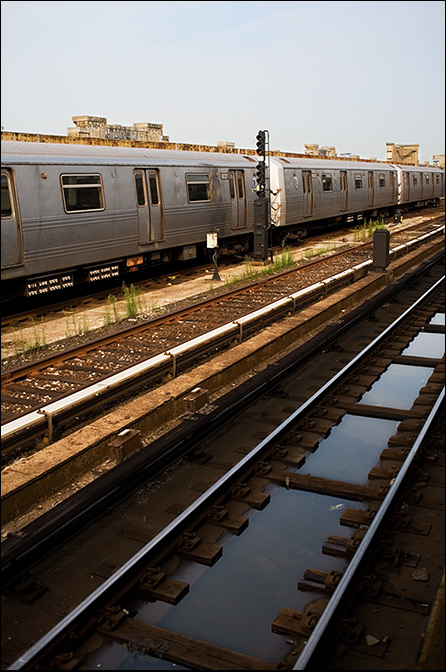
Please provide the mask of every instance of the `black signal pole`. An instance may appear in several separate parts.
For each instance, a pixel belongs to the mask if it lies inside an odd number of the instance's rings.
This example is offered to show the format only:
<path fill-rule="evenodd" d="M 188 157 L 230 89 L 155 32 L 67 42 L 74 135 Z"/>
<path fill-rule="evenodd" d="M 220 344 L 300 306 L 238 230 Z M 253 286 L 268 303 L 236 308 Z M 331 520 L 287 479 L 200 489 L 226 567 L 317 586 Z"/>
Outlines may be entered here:
<path fill-rule="evenodd" d="M 269 173 L 269 132 L 266 130 L 259 130 L 256 139 L 256 151 L 259 156 L 259 161 L 256 167 L 257 193 L 257 198 L 254 202 L 254 248 L 253 250 L 254 258 L 258 260 L 266 261 L 268 257 L 268 232 L 270 228 L 270 206 Z"/>

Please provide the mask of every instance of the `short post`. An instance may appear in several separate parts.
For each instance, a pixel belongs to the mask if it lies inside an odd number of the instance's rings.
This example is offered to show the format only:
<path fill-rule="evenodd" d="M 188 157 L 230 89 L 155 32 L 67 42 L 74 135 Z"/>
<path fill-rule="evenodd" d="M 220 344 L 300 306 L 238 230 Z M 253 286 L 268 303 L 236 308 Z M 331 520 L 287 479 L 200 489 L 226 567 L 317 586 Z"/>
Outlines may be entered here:
<path fill-rule="evenodd" d="M 390 246 L 390 232 L 386 229 L 378 229 L 374 231 L 373 238 L 373 269 L 378 271 L 383 270 L 388 266 L 390 256 L 389 252 Z"/>
<path fill-rule="evenodd" d="M 403 219 L 402 211 L 399 209 L 397 209 L 394 214 L 393 220 L 395 225 L 396 224 L 401 223 Z"/>

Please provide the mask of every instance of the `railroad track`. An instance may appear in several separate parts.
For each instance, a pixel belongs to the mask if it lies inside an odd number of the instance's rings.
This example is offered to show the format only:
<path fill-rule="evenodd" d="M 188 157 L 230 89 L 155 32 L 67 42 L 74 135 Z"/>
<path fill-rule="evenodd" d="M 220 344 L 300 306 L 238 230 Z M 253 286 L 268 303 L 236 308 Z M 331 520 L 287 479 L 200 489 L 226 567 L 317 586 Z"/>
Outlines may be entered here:
<path fill-rule="evenodd" d="M 112 399 L 158 381 L 167 375 L 176 376 L 180 369 L 251 335 L 266 325 L 366 276 L 373 267 L 373 260 L 369 258 L 371 245 L 367 244 L 304 267 L 294 268 L 273 277 L 254 283 L 127 329 L 83 346 L 9 371 L 2 375 L 2 451 L 6 452 L 47 432 L 52 440 L 54 424 L 62 418 L 67 419 L 108 402 Z M 435 227 L 434 231 L 393 247 L 389 254 L 392 260 L 431 240 L 435 240 L 444 233 L 444 224 Z"/>
<path fill-rule="evenodd" d="M 1 329 L 6 338 L 11 328 L 18 330 L 28 326 L 32 326 L 41 321 L 51 324 L 52 320 L 63 314 L 77 313 L 93 307 L 103 307 L 111 293 L 119 294 L 122 288 L 120 283 L 117 287 L 113 285 L 102 291 L 78 297 L 75 295 L 69 299 L 54 303 L 48 304 L 49 296 L 42 295 L 43 305 L 34 305 L 36 301 L 31 301 L 28 309 L 18 313 L 11 313 L 2 310 Z M 418 235 L 429 232 L 432 228 L 444 220 L 444 215 L 437 215 L 438 208 L 430 208 L 423 211 L 422 217 L 427 217 L 422 221 L 412 222 L 410 218 L 402 224 L 394 224 L 388 223 L 392 231 L 392 244 L 398 244 L 407 241 L 414 237 L 414 231 Z M 181 284 L 184 279 L 198 277 L 209 270 L 209 262 L 206 266 L 183 269 L 179 275 L 178 269 L 173 268 L 165 275 L 141 279 L 136 275 L 133 283 L 140 292 L 152 291 L 160 286 Z M 305 241 L 307 247 L 318 246 L 321 240 L 324 247 L 331 236 L 313 236 Z M 335 241 L 345 234 L 345 246 L 349 245 L 348 236 L 352 232 L 349 230 L 342 230 L 335 233 Z M 223 270 L 228 262 L 224 258 L 218 263 Z M 351 247 L 356 247 L 358 243 L 353 243 Z M 419 213 L 413 216 L 419 218 Z M 280 254 L 281 249 L 275 251 Z M 365 244 L 370 246 L 370 242 Z"/>
<path fill-rule="evenodd" d="M 2 544 L 3 604 L 3 658 L 8 669 L 116 668 L 132 661 L 154 670 L 161 660 L 194 669 L 314 669 L 314 663 L 334 642 L 360 656 L 375 656 L 372 668 L 358 665 L 353 669 L 397 669 L 392 657 L 400 655 L 401 669 L 414 669 L 425 624 L 441 579 L 441 563 L 429 556 L 444 542 L 444 457 L 429 436 L 444 402 L 444 355 L 433 356 L 432 345 L 421 344 L 422 354 L 412 354 L 416 341 L 444 329 L 444 279 L 441 263 L 422 278 L 411 277 L 410 287 L 391 300 L 389 289 L 369 306 L 368 320 L 347 333 L 332 330 L 307 348 L 314 351 L 319 373 L 337 368 L 314 393 L 309 392 L 315 379 L 302 369 L 308 357 L 293 353 L 227 396 L 216 407 L 198 410 L 172 435 L 153 443 L 43 518 L 6 539 Z M 392 613 L 391 619 L 408 623 L 417 618 L 417 642 L 403 641 L 404 652 L 391 652 L 397 640 L 393 632 L 370 644 L 368 632 L 348 618 L 341 634 L 337 627 L 365 570 L 368 581 L 360 601 Z M 114 503 L 181 456 L 184 461 L 172 469 L 159 493 L 156 485 L 139 491 L 117 511 Z M 386 376 L 405 366 L 405 389 L 414 380 L 409 404 L 401 389 L 386 396 Z M 41 562 L 42 556 L 69 531 L 89 523 L 85 533 Z M 430 575 L 414 592 L 412 581 L 395 584 L 395 569 Z M 390 520 L 393 532 L 400 530 L 400 548 L 382 540 L 382 530 Z M 369 565 L 376 556 L 391 580 L 370 577 Z M 375 328 L 379 329 L 360 353 L 348 351 Z M 337 524 L 354 530 L 350 537 L 338 533 Z M 361 424 L 353 441 L 349 425 L 357 421 Z M 25 623 L 29 638 L 23 642 Z M 267 395 L 261 406 L 259 394 Z"/>

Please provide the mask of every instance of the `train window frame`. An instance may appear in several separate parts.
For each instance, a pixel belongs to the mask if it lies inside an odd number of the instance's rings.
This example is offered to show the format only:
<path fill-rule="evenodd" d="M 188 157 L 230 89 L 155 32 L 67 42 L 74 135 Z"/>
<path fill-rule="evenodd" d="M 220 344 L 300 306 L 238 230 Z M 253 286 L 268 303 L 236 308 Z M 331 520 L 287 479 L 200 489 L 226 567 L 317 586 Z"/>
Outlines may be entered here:
<path fill-rule="evenodd" d="M 206 202 L 211 201 L 210 184 L 210 178 L 208 173 L 186 173 L 185 177 L 186 179 L 187 194 L 189 203 Z M 201 197 L 206 194 L 205 198 Z"/>
<path fill-rule="evenodd" d="M 145 207 L 147 203 L 146 192 L 145 182 L 144 177 L 144 173 L 141 171 L 134 171 L 134 177 L 135 191 L 137 207 Z M 137 179 L 138 177 L 140 180 L 140 185 L 142 188 L 142 190 L 138 188 Z M 141 195 L 144 198 L 143 202 L 140 202 Z"/>
<path fill-rule="evenodd" d="M 333 177 L 331 173 L 322 173 L 321 179 L 322 181 L 322 189 L 324 193 L 328 193 L 333 192 Z"/>
<path fill-rule="evenodd" d="M 436 184 L 440 184 L 440 182 L 441 184 L 440 175 L 436 174 L 435 176 L 436 180 Z"/>
<path fill-rule="evenodd" d="M 150 202 L 151 206 L 156 207 L 160 205 L 160 198 L 158 182 L 158 175 L 154 172 L 148 173 L 148 183 Z"/>
<path fill-rule="evenodd" d="M 60 176 L 60 182 L 62 194 L 62 200 L 64 209 L 67 214 L 74 214 L 90 212 L 97 212 L 105 210 L 105 202 L 102 175 L 98 173 L 62 173 Z M 69 191 L 73 191 L 76 196 L 76 201 L 75 205 L 77 205 L 78 192 L 86 189 L 97 190 L 98 197 L 97 201 L 100 205 L 100 207 L 93 207 L 69 208 L 66 195 Z M 84 184 L 64 184 L 64 178 L 79 178 L 83 179 L 90 178 L 98 178 L 98 182 L 92 182 Z"/>
<path fill-rule="evenodd" d="M 235 200 L 235 193 L 234 176 L 233 172 L 229 172 L 228 176 L 228 180 L 231 200 Z"/>
<path fill-rule="evenodd" d="M 380 188 L 385 188 L 386 186 L 386 180 L 385 175 L 384 173 L 380 173 L 378 176 L 378 183 Z"/>
<path fill-rule="evenodd" d="M 361 173 L 355 173 L 354 176 L 355 190 L 359 190 L 363 189 L 363 177 Z"/>
<path fill-rule="evenodd" d="M 425 174 L 425 184 L 430 184 L 429 174 Z"/>
<path fill-rule="evenodd" d="M 237 171 L 236 176 L 237 192 L 239 201 L 240 200 L 244 200 L 245 196 L 245 191 L 243 175 L 242 171 Z"/>
<path fill-rule="evenodd" d="M 418 176 L 415 174 L 413 174 L 413 186 L 418 186 Z"/>
<path fill-rule="evenodd" d="M 1 185 L 1 219 L 12 219 L 14 216 L 14 205 L 12 189 L 11 180 L 10 175 L 5 171 L 1 171 L 2 184 Z M 9 206 L 8 215 L 6 210 L 3 206 L 4 202 L 4 197 L 5 191 L 3 185 L 3 177 L 6 181 L 6 192 L 9 202 Z"/>

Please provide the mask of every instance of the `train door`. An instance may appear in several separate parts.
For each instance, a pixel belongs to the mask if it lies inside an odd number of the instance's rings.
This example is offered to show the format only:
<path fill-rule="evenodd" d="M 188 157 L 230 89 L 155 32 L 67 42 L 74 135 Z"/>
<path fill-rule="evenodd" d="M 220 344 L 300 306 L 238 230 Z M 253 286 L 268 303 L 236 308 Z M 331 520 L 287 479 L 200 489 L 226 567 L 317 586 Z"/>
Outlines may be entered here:
<path fill-rule="evenodd" d="M 423 189 L 422 198 L 431 198 L 433 195 L 433 175 L 428 173 L 425 173 L 421 175 L 422 179 Z"/>
<path fill-rule="evenodd" d="M 1 171 L 1 268 L 13 267 L 23 264 L 23 248 L 21 224 L 15 197 L 12 177 L 9 171 Z"/>
<path fill-rule="evenodd" d="M 373 171 L 368 171 L 368 207 L 373 206 L 374 204 L 374 175 Z"/>
<path fill-rule="evenodd" d="M 389 175 L 390 195 L 390 199 L 393 204 L 395 201 L 396 178 L 396 173 L 390 172 Z"/>
<path fill-rule="evenodd" d="M 406 202 L 410 200 L 410 184 L 409 173 L 407 172 L 403 172 L 403 187 L 402 202 Z"/>
<path fill-rule="evenodd" d="M 140 244 L 146 244 L 151 242 L 160 240 L 164 238 L 164 223 L 159 174 L 157 170 L 139 170 L 134 172 L 134 180 L 138 214 L 138 239 Z"/>
<path fill-rule="evenodd" d="M 232 212 L 231 213 L 232 228 L 241 228 L 246 226 L 246 194 L 244 176 L 244 172 L 239 170 L 230 170 L 228 173 L 229 186 Z"/>
<path fill-rule="evenodd" d="M 312 216 L 314 212 L 313 190 L 312 187 L 312 175 L 311 171 L 302 171 L 303 189 L 304 212 L 304 216 Z"/>
<path fill-rule="evenodd" d="M 348 210 L 348 188 L 347 171 L 340 171 L 340 177 L 341 199 L 341 210 Z"/>

